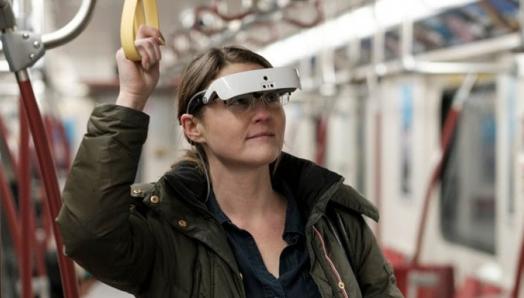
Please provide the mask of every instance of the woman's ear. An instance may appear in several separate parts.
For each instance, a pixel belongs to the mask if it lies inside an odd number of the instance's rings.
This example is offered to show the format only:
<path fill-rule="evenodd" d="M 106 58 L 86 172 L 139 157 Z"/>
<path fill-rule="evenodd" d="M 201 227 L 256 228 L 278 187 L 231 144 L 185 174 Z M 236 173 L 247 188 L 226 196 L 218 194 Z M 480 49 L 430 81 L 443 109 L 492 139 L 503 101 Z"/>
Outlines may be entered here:
<path fill-rule="evenodd" d="M 205 140 L 202 133 L 201 129 L 201 125 L 199 119 L 190 114 L 184 114 L 180 117 L 180 121 L 185 135 L 191 142 L 196 143 L 203 143 Z"/>

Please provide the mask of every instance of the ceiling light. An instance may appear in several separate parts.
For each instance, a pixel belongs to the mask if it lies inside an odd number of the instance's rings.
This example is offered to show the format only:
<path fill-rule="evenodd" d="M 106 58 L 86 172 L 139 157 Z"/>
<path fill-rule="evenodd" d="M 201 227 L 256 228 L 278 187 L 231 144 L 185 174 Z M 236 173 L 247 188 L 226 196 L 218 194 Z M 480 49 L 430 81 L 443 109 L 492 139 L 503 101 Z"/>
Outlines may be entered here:
<path fill-rule="evenodd" d="M 327 21 L 320 25 L 276 42 L 258 51 L 258 53 L 265 57 L 276 66 L 281 66 L 314 55 L 324 49 L 335 48 L 346 44 L 352 40 L 371 36 L 378 30 L 400 24 L 404 21 L 415 21 L 436 14 L 445 9 L 471 3 L 477 0 L 403 0 L 400 6 L 398 0 L 380 0 L 373 4 L 353 10 L 334 19 Z"/>

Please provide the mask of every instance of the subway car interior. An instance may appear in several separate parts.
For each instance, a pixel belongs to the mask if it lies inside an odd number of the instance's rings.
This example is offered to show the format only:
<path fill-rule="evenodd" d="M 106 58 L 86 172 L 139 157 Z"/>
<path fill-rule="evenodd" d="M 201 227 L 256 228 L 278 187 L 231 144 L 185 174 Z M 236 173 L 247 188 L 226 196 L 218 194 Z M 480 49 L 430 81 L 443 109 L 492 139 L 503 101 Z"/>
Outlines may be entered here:
<path fill-rule="evenodd" d="M 393 269 L 396 283 L 405 298 L 524 298 L 524 100 L 518 98 L 524 94 L 524 0 L 128 0 L 114 1 L 76 0 L 0 0 L 0 298 L 58 297 L 134 297 L 105 284 L 66 255 L 60 230 L 55 222 L 62 203 L 62 192 L 94 106 L 114 103 L 120 90 L 115 53 L 130 37 L 132 41 L 140 24 L 158 27 L 166 43 L 161 48 L 160 79 L 144 111 L 151 116 L 135 182 L 156 182 L 189 147 L 177 118 L 175 99 L 184 69 L 194 57 L 213 47 L 241 45 L 265 57 L 275 67 L 285 66 L 297 69 L 301 86 L 284 106 L 286 125 L 283 150 L 342 175 L 345 182 L 364 196 L 381 213 L 379 222 L 366 219 L 384 255 Z"/>

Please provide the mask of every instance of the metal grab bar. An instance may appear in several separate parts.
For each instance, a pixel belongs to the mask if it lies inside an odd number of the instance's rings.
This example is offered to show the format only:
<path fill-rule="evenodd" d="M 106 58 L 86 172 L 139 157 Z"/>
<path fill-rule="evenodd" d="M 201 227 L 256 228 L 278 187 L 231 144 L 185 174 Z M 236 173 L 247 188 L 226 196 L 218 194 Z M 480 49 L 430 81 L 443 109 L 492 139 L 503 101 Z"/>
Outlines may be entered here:
<path fill-rule="evenodd" d="M 402 66 L 404 71 L 426 74 L 461 74 L 478 73 L 476 74 L 485 73 L 485 74 L 500 73 L 509 70 L 509 67 L 496 63 L 470 62 L 440 62 L 416 60 L 413 56 L 409 56 L 402 59 Z"/>
<path fill-rule="evenodd" d="M 36 151 L 40 165 L 39 168 L 45 187 L 46 197 L 48 204 L 46 205 L 52 218 L 56 218 L 59 211 L 61 202 L 58 182 L 54 168 L 48 140 L 41 115 L 37 105 L 33 90 L 26 70 L 15 73 L 19 84 L 22 97 L 23 110 L 26 115 L 33 138 Z M 62 238 L 57 225 L 53 224 L 52 228 L 55 236 L 61 279 L 65 298 L 79 298 L 74 266 L 72 260 L 66 258 L 64 254 Z"/>
<path fill-rule="evenodd" d="M 7 226 L 12 240 L 13 246 L 15 249 L 18 258 L 21 250 L 21 236 L 19 222 L 19 218 L 14 197 L 7 178 L 5 174 L 5 167 L 0 163 L 0 205 L 2 206 L 2 210 L 0 212 L 0 217 L 5 214 Z"/>
<path fill-rule="evenodd" d="M 478 78 L 478 74 L 468 74 L 453 98 L 451 107 L 446 116 L 442 130 L 441 141 L 441 153 L 437 164 L 433 167 L 429 182 L 426 188 L 422 209 L 422 214 L 417 227 L 416 244 L 414 255 L 412 260 L 412 264 L 419 265 L 422 251 L 422 247 L 427 226 L 428 214 L 432 198 L 432 194 L 441 177 L 445 160 L 449 154 L 453 137 L 456 133 L 457 128 L 463 105 L 469 96 Z"/>
<path fill-rule="evenodd" d="M 45 50 L 60 46 L 72 40 L 80 34 L 86 27 L 93 13 L 96 4 L 96 0 L 83 0 L 78 11 L 71 21 L 61 28 L 53 32 L 44 34 L 42 37 L 32 32 L 24 31 L 18 31 L 15 29 L 16 21 L 10 4 L 5 0 L 0 0 L 0 36 L 2 39 L 2 51 L 5 55 L 10 71 L 16 72 L 31 66 L 40 58 L 44 55 Z M 5 61 L 0 61 L 0 71 L 5 71 Z"/>
<path fill-rule="evenodd" d="M 14 23 L 14 16 L 9 2 L 5 0 L 0 0 L 0 32 L 1 34 L 1 30 L 5 28 L 14 26 L 13 21 Z M 2 60 L 0 62 L 0 72 L 5 72 L 9 71 L 9 68 L 7 62 L 8 61 Z M 3 54 L 4 50 L 3 45 L 0 41 L 0 54 Z"/>
<path fill-rule="evenodd" d="M 56 218 L 61 205 L 60 192 L 49 144 L 44 125 L 34 94 L 27 69 L 43 56 L 46 49 L 52 48 L 64 44 L 79 35 L 82 30 L 86 27 L 92 15 L 96 0 L 83 0 L 80 9 L 72 20 L 62 28 L 49 34 L 44 35 L 42 39 L 31 32 L 16 31 L 16 21 L 10 3 L 6 0 L 0 0 L 0 35 L 5 56 L 11 71 L 15 73 L 20 89 L 22 111 L 20 115 L 22 122 L 24 117 L 28 122 L 38 158 L 41 175 L 45 187 L 46 195 L 45 205 L 51 218 Z M 63 249 L 63 242 L 57 226 L 53 223 L 52 227 L 54 232 L 63 291 L 66 298 L 75 298 L 79 297 L 74 265 L 71 259 L 65 257 Z M 31 266 L 31 257 L 27 255 L 26 249 L 22 267 L 25 274 L 24 297 L 31 297 L 31 284 L 26 281 L 29 272 L 25 272 Z M 28 219 L 25 226 L 27 232 L 32 223 Z M 30 208 L 24 208 L 26 212 L 30 214 Z M 26 217 L 31 216 L 26 213 Z"/>
<path fill-rule="evenodd" d="M 516 298 L 520 297 L 519 293 L 521 292 L 522 277 L 524 274 L 524 234 L 522 240 L 522 242 L 520 250 L 520 254 L 518 262 L 517 269 L 515 276 L 514 283 L 510 298 Z"/>
<path fill-rule="evenodd" d="M 32 248 L 36 244 L 31 242 L 32 238 L 28 235 L 35 235 L 31 220 L 33 204 L 31 196 L 30 148 L 29 144 L 30 140 L 30 133 L 26 117 L 21 102 L 19 105 L 19 118 L 20 128 L 19 137 L 20 141 L 19 145 L 18 174 L 19 189 L 18 194 L 21 224 L 21 250 L 20 271 L 22 290 L 22 297 L 27 298 L 33 297 L 32 280 L 32 271 L 33 267 L 32 256 Z"/>
<path fill-rule="evenodd" d="M 61 28 L 54 32 L 45 34 L 42 37 L 42 42 L 47 50 L 48 49 L 54 48 L 64 44 L 72 40 L 80 34 L 85 28 L 88 24 L 94 10 L 96 4 L 96 0 L 83 0 L 79 9 L 77 13 L 70 22 Z"/>

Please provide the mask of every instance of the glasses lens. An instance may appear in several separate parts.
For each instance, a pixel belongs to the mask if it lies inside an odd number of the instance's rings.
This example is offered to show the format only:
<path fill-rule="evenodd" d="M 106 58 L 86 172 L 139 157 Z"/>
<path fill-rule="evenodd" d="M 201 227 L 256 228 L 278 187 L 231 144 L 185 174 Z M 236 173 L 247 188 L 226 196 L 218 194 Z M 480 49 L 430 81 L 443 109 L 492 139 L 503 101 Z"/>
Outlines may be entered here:
<path fill-rule="evenodd" d="M 264 94 L 261 98 L 265 104 L 270 105 L 280 103 L 280 96 L 278 93 L 274 92 L 266 92 L 268 93 L 264 93 Z"/>
<path fill-rule="evenodd" d="M 246 110 L 253 106 L 255 102 L 255 97 L 250 94 L 245 94 L 247 95 L 243 95 L 232 98 L 225 101 L 225 103 L 228 108 L 232 108 L 242 110 Z"/>
<path fill-rule="evenodd" d="M 268 92 L 260 93 L 256 93 L 246 94 L 229 99 L 224 102 L 228 108 L 237 110 L 242 111 L 250 109 L 254 107 L 258 103 L 262 103 L 268 106 L 278 106 L 283 105 L 288 103 L 289 101 L 290 94 L 288 93 Z"/>
<path fill-rule="evenodd" d="M 284 93 L 279 95 L 279 101 L 281 105 L 287 105 L 285 104 L 289 103 L 290 99 L 290 95 L 292 95 L 288 92 Z"/>

